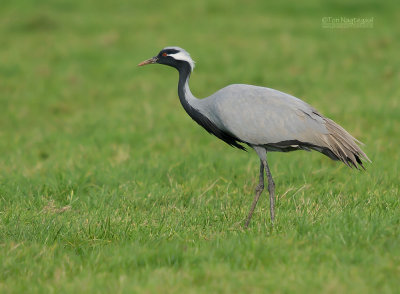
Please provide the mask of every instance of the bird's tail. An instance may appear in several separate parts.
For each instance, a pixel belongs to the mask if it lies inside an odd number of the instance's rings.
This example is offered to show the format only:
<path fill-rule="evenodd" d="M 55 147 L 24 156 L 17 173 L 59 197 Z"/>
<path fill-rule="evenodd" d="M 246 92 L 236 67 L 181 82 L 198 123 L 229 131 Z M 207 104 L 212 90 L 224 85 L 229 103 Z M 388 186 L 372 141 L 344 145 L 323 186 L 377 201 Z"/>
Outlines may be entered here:
<path fill-rule="evenodd" d="M 363 143 L 359 141 L 352 136 L 343 128 L 328 118 L 324 118 L 327 129 L 329 133 L 321 136 L 321 139 L 326 147 L 321 152 L 331 158 L 336 160 L 340 160 L 348 166 L 357 168 L 361 167 L 365 169 L 361 160 L 362 159 L 371 162 L 371 161 L 368 157 L 357 144 L 363 145 Z"/>

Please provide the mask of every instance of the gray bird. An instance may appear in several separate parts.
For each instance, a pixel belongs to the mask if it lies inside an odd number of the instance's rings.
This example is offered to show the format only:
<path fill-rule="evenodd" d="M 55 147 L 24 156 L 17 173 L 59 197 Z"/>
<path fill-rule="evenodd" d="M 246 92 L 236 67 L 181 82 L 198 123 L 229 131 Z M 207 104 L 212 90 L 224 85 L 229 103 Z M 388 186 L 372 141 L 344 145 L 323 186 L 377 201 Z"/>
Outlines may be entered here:
<path fill-rule="evenodd" d="M 158 55 L 142 62 L 137 65 L 142 66 L 150 64 L 164 64 L 175 68 L 179 71 L 178 93 L 181 104 L 192 119 L 209 132 L 233 147 L 245 150 L 244 144 L 254 149 L 260 159 L 259 183 L 256 189 L 256 193 L 245 224 L 248 228 L 254 209 L 264 188 L 264 169 L 268 179 L 268 188 L 270 199 L 270 216 L 273 225 L 275 214 L 275 185 L 267 161 L 267 152 L 272 151 L 288 152 L 298 150 L 315 150 L 327 156 L 333 160 L 340 160 L 348 166 L 357 168 L 364 167 L 361 159 L 371 161 L 358 145 L 362 143 L 349 134 L 346 130 L 331 120 L 325 117 L 307 103 L 293 96 L 273 89 L 243 84 L 232 84 L 203 99 L 196 98 L 191 92 L 189 86 L 189 79 L 194 67 L 194 62 L 187 51 L 178 47 L 166 47 L 160 51 Z"/>

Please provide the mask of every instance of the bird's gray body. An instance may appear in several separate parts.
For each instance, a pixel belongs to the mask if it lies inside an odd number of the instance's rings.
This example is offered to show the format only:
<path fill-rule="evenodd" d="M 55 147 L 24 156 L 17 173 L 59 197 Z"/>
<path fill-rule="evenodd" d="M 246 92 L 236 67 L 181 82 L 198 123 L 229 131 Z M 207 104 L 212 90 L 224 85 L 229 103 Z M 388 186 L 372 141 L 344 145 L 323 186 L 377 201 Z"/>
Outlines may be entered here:
<path fill-rule="evenodd" d="M 320 114 L 317 110 L 305 102 L 291 95 L 270 88 L 241 84 L 229 85 L 206 98 L 200 99 L 195 98 L 190 92 L 187 80 L 185 86 L 185 96 L 189 104 L 215 124 L 217 128 L 231 135 L 238 140 L 251 146 L 262 146 L 268 151 L 281 151 L 285 152 L 297 150 L 316 150 L 335 160 L 339 160 L 350 166 L 362 165 L 359 156 L 369 159 L 356 143 L 360 143 L 345 130 L 334 122 Z"/>
<path fill-rule="evenodd" d="M 318 115 L 316 110 L 306 103 L 295 97 L 273 89 L 249 85 L 239 84 L 233 84 L 222 89 L 210 96 L 206 98 L 198 100 L 199 111 L 204 114 L 220 128 L 232 134 L 243 141 L 253 145 L 265 145 L 287 141 L 298 141 L 302 142 L 315 143 L 315 134 L 327 134 L 328 132 L 322 117 Z"/>

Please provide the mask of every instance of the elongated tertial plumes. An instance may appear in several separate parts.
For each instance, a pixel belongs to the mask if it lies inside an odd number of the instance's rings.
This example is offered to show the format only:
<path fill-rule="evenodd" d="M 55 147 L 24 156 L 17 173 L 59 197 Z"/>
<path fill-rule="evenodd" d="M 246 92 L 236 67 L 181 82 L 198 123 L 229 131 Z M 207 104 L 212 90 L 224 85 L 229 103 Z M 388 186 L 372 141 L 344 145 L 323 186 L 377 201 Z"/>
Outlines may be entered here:
<path fill-rule="evenodd" d="M 357 144 L 364 144 L 356 139 L 351 135 L 343 128 L 330 119 L 324 117 L 326 127 L 330 134 L 322 135 L 321 138 L 324 144 L 333 154 L 336 158 L 329 157 L 341 161 L 350 167 L 355 166 L 358 170 L 359 166 L 365 169 L 361 159 L 364 159 L 370 162 L 372 161 L 368 157 Z"/>

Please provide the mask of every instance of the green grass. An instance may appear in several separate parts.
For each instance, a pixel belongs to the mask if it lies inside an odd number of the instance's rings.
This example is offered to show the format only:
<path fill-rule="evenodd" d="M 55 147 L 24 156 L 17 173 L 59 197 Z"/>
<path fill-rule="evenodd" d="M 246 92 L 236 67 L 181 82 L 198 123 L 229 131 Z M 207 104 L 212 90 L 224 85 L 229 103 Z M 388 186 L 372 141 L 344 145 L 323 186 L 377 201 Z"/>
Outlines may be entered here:
<path fill-rule="evenodd" d="M 399 187 L 400 103 L 399 12 L 396 1 L 331 1 L 323 5 L 316 1 L 297 1 L 269 4 L 265 1 L 167 1 L 156 3 L 141 1 L 2 1 L 0 11 L 0 293 L 74 292 L 92 293 L 398 293 L 400 274 L 400 208 Z M 262 197 L 248 231 L 242 228 L 257 183 L 258 161 L 256 153 L 236 150 L 207 134 L 186 115 L 177 98 L 177 72 L 164 66 L 135 67 L 137 63 L 156 54 L 163 46 L 178 45 L 188 50 L 197 63 L 191 82 L 192 92 L 202 98 L 231 83 L 247 83 L 272 87 L 300 97 L 337 122 L 366 144 L 364 149 L 373 162 L 365 172 L 357 172 L 316 153 L 270 154 L 270 163 L 277 187 L 276 226 L 271 230 L 266 193 Z M 374 17 L 374 29 L 322 29 L 321 20 L 325 16 Z"/>

